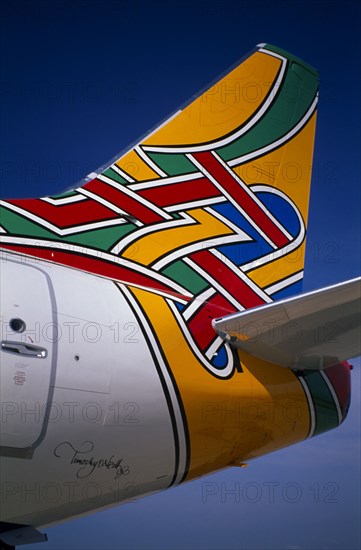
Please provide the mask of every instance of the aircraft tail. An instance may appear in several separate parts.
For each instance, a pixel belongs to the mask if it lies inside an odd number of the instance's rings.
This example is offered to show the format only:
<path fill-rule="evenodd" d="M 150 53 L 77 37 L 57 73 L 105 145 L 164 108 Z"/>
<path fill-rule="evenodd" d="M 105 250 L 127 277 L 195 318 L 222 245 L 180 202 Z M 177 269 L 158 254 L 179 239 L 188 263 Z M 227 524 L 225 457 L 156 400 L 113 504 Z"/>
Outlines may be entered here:
<path fill-rule="evenodd" d="M 88 177 L 84 184 L 73 190 L 56 196 L 37 199 L 1 201 L 0 236 L 3 250 L 35 257 L 111 279 L 121 286 L 132 306 L 147 314 L 149 322 L 166 346 L 178 329 L 187 345 L 168 352 L 182 357 L 178 372 L 184 373 L 183 357 L 188 357 L 188 368 L 199 377 L 199 387 L 211 383 L 198 368 L 198 362 L 217 378 L 228 379 L 241 368 L 239 357 L 213 329 L 211 321 L 219 317 L 228 324 L 227 315 L 257 306 L 262 306 L 300 291 L 303 275 L 308 207 L 318 91 L 318 75 L 312 68 L 293 56 L 273 46 L 263 44 L 209 88 L 124 154 Z M 349 370 L 340 366 L 344 408 L 332 417 L 332 422 L 322 424 L 323 405 L 333 400 L 321 373 L 309 374 L 311 389 L 303 381 L 312 417 L 310 435 L 338 423 L 343 418 L 349 397 Z M 275 379 L 292 381 L 291 374 L 273 370 L 271 385 L 268 381 L 269 364 L 261 369 L 267 392 L 275 391 Z M 244 378 L 234 381 L 235 392 L 244 387 Z M 319 405 L 321 421 L 312 412 Z M 188 347 L 192 350 L 193 361 L 187 354 Z M 297 441 L 306 435 L 295 435 Z M 158 330 L 158 323 L 167 323 Z"/>
<path fill-rule="evenodd" d="M 69 192 L 47 198 L 6 200 L 1 202 L 1 246 L 6 250 L 41 258 L 159 293 L 178 302 L 179 307 L 187 307 L 186 318 L 190 319 L 196 311 L 203 316 L 214 317 L 264 304 L 298 291 L 303 277 L 306 229 L 318 90 L 318 74 L 310 67 L 290 54 L 271 45 L 259 45 L 255 51 L 213 85 L 135 146 L 103 169 L 92 174 L 83 185 Z M 203 312 L 199 305 L 207 303 Z"/>

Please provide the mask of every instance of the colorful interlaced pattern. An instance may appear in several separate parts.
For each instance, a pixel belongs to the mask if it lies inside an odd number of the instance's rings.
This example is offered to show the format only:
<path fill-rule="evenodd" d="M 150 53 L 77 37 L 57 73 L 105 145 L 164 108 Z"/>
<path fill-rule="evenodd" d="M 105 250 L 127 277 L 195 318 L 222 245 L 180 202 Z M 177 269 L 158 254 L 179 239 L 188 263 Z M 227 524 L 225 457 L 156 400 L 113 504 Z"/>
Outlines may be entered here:
<path fill-rule="evenodd" d="M 1 201 L 1 235 L 3 249 L 41 258 L 161 294 L 168 302 L 186 339 L 197 351 L 204 365 L 215 374 L 226 376 L 237 367 L 233 353 L 213 331 L 209 319 L 270 302 L 295 290 L 302 280 L 312 147 L 317 99 L 317 79 L 308 69 L 277 52 L 261 48 L 213 87 L 130 151 L 81 187 L 54 197 Z M 257 70 L 262 75 L 259 94 L 244 102 L 243 91 L 258 78 Z M 204 108 L 207 116 L 217 117 L 208 128 L 204 121 Z M 187 133 L 187 124 L 196 127 L 194 113 L 200 113 L 198 126 Z M 196 142 L 188 144 L 194 134 Z"/>

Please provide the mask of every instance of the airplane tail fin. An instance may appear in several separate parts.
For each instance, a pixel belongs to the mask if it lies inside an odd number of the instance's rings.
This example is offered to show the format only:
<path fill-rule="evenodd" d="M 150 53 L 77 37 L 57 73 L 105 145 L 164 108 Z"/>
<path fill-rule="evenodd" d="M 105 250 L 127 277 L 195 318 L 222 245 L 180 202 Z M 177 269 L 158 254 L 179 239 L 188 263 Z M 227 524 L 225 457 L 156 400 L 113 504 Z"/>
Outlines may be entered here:
<path fill-rule="evenodd" d="M 1 201 L 1 239 L 3 249 L 45 259 L 159 293 L 178 301 L 179 307 L 188 308 L 185 317 L 189 319 L 197 312 L 214 317 L 267 303 L 298 291 L 303 275 L 306 231 L 318 89 L 318 74 L 309 66 L 293 56 L 273 46 L 263 44 L 218 81 L 124 154 L 102 169 L 90 175 L 84 185 L 60 195 L 38 199 L 18 199 Z M 198 308 L 207 302 L 207 311 Z"/>
<path fill-rule="evenodd" d="M 271 45 L 260 45 L 249 57 L 127 152 L 90 176 L 82 186 L 57 196 L 35 199 L 1 201 L 0 236 L 3 250 L 36 257 L 98 275 L 164 296 L 180 330 L 203 366 L 216 377 L 227 378 L 239 367 L 239 357 L 212 328 L 211 320 L 257 306 L 261 306 L 299 291 L 303 275 L 306 231 L 318 89 L 317 73 L 298 59 Z M 312 373 L 301 379 L 314 419 L 309 435 L 339 423 L 345 416 L 349 399 L 349 370 L 343 366 L 327 369 L 337 391 L 341 388 L 343 408 L 326 424 L 316 419 L 322 417 L 321 404 L 333 402 L 325 387 L 324 373 Z M 257 356 L 257 350 L 249 350 Z"/>

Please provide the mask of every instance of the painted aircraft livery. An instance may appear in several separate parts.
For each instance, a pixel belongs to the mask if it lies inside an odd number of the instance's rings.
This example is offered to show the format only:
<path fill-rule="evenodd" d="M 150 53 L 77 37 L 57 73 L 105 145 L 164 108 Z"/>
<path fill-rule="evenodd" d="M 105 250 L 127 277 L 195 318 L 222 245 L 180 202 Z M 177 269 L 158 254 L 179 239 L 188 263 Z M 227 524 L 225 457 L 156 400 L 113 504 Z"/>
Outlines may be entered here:
<path fill-rule="evenodd" d="M 262 44 L 226 75 L 119 158 L 90 175 L 76 188 L 56 196 L 1 201 L 1 442 L 2 499 L 0 540 L 10 545 L 41 540 L 40 527 L 174 485 L 227 466 L 236 465 L 338 426 L 346 418 L 350 397 L 350 368 L 346 360 L 360 353 L 357 342 L 360 280 L 325 290 L 320 304 L 312 295 L 305 306 L 306 296 L 290 298 L 301 291 L 318 92 L 318 73 L 297 58 L 274 46 Z M 301 341 L 302 349 L 285 365 L 282 357 Z M 265 351 L 265 337 L 269 346 L 279 351 L 279 361 Z M 251 308 L 257 316 L 242 324 Z M 339 349 L 329 348 L 336 334 Z"/>

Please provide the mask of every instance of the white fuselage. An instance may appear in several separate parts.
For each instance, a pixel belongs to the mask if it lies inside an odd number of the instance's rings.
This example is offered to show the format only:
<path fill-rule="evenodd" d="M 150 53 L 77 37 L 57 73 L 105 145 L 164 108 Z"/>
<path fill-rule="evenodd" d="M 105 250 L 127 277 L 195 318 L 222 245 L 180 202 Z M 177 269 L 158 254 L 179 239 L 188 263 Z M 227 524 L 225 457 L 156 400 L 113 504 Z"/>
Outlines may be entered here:
<path fill-rule="evenodd" d="M 53 264 L 6 255 L 1 264 L 2 312 L 1 392 L 1 521 L 34 525 L 44 525 L 102 507 L 113 505 L 141 494 L 163 489 L 180 480 L 184 470 L 180 440 L 180 414 L 166 374 L 158 372 L 143 333 L 119 286 L 111 281 Z M 23 332 L 13 331 L 9 323 L 13 319 L 20 319 L 27 325 Z M 26 345 L 17 352 L 12 351 L 18 342 Z"/>

